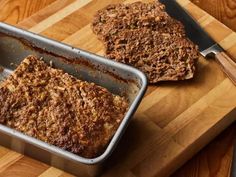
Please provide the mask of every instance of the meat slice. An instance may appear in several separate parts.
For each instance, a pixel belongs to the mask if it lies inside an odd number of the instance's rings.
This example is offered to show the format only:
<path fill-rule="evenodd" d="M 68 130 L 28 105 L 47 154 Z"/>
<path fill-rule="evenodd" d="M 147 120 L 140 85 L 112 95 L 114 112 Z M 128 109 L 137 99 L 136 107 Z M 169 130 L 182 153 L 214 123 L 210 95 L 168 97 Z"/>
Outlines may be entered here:
<path fill-rule="evenodd" d="M 188 39 L 167 33 L 161 33 L 145 28 L 141 28 L 143 29 L 125 30 L 121 32 L 110 40 L 105 43 L 106 49 L 106 57 L 117 61 L 131 65 L 145 72 L 149 79 L 149 83 L 155 83 L 159 81 L 174 80 L 183 80 L 192 78 L 195 70 L 195 62 L 198 57 L 197 47 Z"/>
<path fill-rule="evenodd" d="M 186 36 L 184 26 L 178 21 L 172 18 L 166 13 L 164 5 L 157 1 L 152 3 L 147 3 L 137 2 L 130 4 L 112 4 L 98 11 L 94 18 L 92 25 L 92 28 L 94 32 L 103 43 L 105 47 L 105 56 L 110 59 L 131 65 L 143 71 L 148 77 L 150 83 L 156 83 L 160 81 L 164 81 L 183 80 L 192 78 L 194 75 L 196 62 L 199 56 L 198 47 L 191 42 Z"/>

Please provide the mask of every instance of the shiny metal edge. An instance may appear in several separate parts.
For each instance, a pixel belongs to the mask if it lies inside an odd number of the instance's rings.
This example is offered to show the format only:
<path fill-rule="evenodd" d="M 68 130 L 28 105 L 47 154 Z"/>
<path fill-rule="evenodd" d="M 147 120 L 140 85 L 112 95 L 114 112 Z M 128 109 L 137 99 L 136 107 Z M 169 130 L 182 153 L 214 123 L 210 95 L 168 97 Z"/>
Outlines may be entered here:
<path fill-rule="evenodd" d="M 197 22 L 190 14 L 187 10 L 182 7 L 177 1 L 178 0 L 160 0 L 160 2 L 164 4 L 166 6 L 166 10 L 169 15 L 173 18 L 179 21 L 184 25 L 187 37 L 194 43 L 199 46 L 199 50 L 200 52 L 205 50 L 207 49 L 216 43 L 212 38 Z"/>
<path fill-rule="evenodd" d="M 224 51 L 224 49 L 220 46 L 217 44 L 215 44 L 210 47 L 200 52 L 204 57 L 206 57 L 210 55 L 215 55 L 219 53 Z"/>
<path fill-rule="evenodd" d="M 90 159 L 82 157 L 64 150 L 55 146 L 48 144 L 42 141 L 26 135 L 13 129 L 7 127 L 3 125 L 0 125 L 0 130 L 1 132 L 29 143 L 61 157 L 72 161 L 89 165 L 93 165 L 101 163 L 109 157 L 115 148 L 118 142 L 125 130 L 132 116 L 138 107 L 146 91 L 148 83 L 147 78 L 144 73 L 133 67 L 120 63 L 110 60 L 105 59 L 105 58 L 89 52 L 73 47 L 45 37 L 39 35 L 7 24 L 0 22 L 0 28 L 15 34 L 19 34 L 25 36 L 29 38 L 34 38 L 34 40 L 43 41 L 41 42 L 49 43 L 55 47 L 62 48 L 70 52 L 75 52 L 80 56 L 85 58 L 89 58 L 95 61 L 97 61 L 104 65 L 107 65 L 113 67 L 118 68 L 125 71 L 126 70 L 133 73 L 135 75 L 141 80 L 141 87 L 138 94 L 133 102 L 116 132 L 103 154 L 95 158 Z"/>

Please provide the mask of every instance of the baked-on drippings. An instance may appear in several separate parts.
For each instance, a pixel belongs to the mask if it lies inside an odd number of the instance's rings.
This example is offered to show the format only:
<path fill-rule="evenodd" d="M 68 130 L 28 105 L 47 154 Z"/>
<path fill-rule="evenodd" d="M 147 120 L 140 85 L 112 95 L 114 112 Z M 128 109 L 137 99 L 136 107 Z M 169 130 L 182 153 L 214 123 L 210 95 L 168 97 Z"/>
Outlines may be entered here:
<path fill-rule="evenodd" d="M 165 11 L 165 6 L 157 1 L 152 3 L 147 3 L 137 2 L 130 4 L 112 4 L 98 11 L 94 18 L 92 25 L 92 30 L 104 44 L 106 57 L 110 59 L 131 65 L 143 71 L 148 77 L 150 83 L 155 83 L 166 80 L 180 80 L 189 79 L 193 77 L 195 69 L 195 62 L 199 56 L 197 46 L 192 43 L 186 36 L 184 26 L 178 21 L 170 17 Z"/>
<path fill-rule="evenodd" d="M 93 83 L 79 80 L 72 76 L 58 69 L 51 68 L 41 60 L 33 56 L 27 57 L 7 79 L 0 84 L 0 123 L 43 141 L 84 157 L 90 158 L 95 157 L 101 154 L 115 132 L 123 118 L 128 108 L 128 104 L 125 98 L 111 93 L 106 89 Z"/>

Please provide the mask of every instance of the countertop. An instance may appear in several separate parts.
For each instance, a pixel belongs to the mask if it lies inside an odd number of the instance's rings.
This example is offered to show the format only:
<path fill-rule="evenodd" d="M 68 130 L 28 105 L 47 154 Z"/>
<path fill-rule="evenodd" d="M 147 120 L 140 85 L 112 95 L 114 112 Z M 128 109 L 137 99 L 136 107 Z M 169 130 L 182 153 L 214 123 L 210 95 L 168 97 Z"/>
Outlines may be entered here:
<path fill-rule="evenodd" d="M 233 141 L 236 137 L 236 124 L 233 124 L 222 133 L 184 165 L 171 176 L 174 177 L 224 177 L 229 176 L 230 167 L 232 158 Z M 16 24 L 28 17 L 36 13 L 40 10 L 57 1 L 62 1 L 66 4 L 73 0 L 43 0 L 39 1 L 27 0 L 0 0 L 0 7 L 1 11 L 0 16 L 0 20 L 12 24 Z M 235 31 L 236 29 L 236 0 L 217 0 L 219 1 L 211 0 L 206 1 L 204 0 L 193 0 L 193 2 L 218 19 L 229 27 Z"/>

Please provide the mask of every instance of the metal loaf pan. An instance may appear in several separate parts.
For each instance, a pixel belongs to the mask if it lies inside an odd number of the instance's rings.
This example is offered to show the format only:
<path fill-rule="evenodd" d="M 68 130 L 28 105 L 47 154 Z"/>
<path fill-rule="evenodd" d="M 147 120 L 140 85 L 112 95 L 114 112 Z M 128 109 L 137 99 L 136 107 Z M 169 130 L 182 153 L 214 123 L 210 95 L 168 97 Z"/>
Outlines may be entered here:
<path fill-rule="evenodd" d="M 82 176 L 94 176 L 98 174 L 101 168 L 102 164 L 111 154 L 125 130 L 132 116 L 136 110 L 145 92 L 147 85 L 147 80 L 144 74 L 138 70 L 132 67 L 106 59 L 102 57 L 55 41 L 0 22 L 0 65 L 5 69 L 0 75 L 0 79 L 2 80 L 10 74 L 23 59 L 29 55 L 35 55 L 42 58 L 48 63 L 52 62 L 55 68 L 59 68 L 80 79 L 95 83 L 104 87 L 113 93 L 124 96 L 129 99 L 130 105 L 129 109 L 115 134 L 103 154 L 93 159 L 84 158 L 36 139 L 28 136 L 0 124 L 0 144 L 19 152 L 71 173 Z"/>

